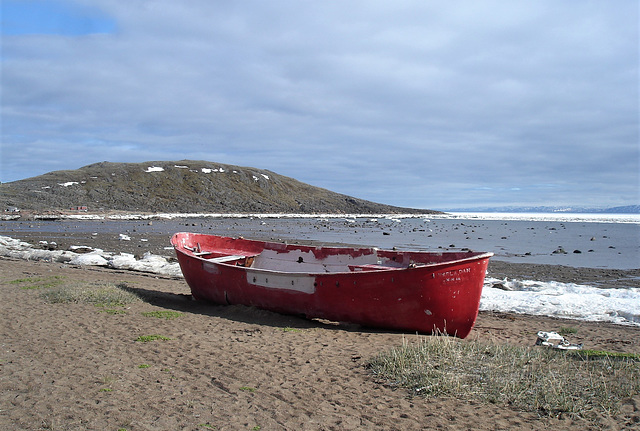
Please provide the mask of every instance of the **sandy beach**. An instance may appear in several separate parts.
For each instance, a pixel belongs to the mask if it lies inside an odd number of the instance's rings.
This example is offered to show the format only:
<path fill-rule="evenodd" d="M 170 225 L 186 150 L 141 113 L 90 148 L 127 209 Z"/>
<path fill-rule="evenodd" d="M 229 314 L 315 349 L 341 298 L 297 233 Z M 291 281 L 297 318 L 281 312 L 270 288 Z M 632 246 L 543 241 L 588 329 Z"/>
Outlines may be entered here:
<path fill-rule="evenodd" d="M 521 429 L 640 429 L 640 395 L 624 400 L 619 414 L 613 417 L 598 416 L 595 422 L 563 416 L 550 418 L 497 405 L 468 400 L 410 397 L 407 391 L 378 384 L 364 365 L 376 354 L 417 338 L 416 334 L 371 330 L 353 325 L 296 318 L 240 306 L 218 306 L 192 301 L 184 280 L 128 271 L 0 258 L 0 299 L 3 303 L 0 364 L 0 428 L 10 430 L 66 429 L 71 430 L 208 430 L 253 430 L 450 429 L 508 430 Z M 635 327 L 509 314 L 481 313 L 469 339 L 528 346 L 534 345 L 537 331 L 556 331 L 568 326 L 576 330 L 570 341 L 584 344 L 587 348 L 640 354 L 640 331 Z M 38 289 L 21 288 L 21 280 L 60 280 L 64 283 L 125 284 L 144 296 L 144 300 L 127 305 L 122 314 L 111 314 L 89 303 L 53 304 L 43 301 Z M 165 319 L 144 316 L 144 311 L 179 311 L 179 318 Z M 144 343 L 135 340 L 144 335 L 160 335 L 169 339 Z M 500 271 L 512 271 L 519 268 L 502 264 Z"/>

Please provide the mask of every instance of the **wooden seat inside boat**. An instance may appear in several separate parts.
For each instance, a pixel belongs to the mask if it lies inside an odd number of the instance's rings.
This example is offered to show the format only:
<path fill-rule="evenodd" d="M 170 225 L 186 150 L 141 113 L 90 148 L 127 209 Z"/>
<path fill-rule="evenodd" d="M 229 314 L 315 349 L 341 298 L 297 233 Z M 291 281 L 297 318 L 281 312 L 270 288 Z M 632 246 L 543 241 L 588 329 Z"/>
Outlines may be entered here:
<path fill-rule="evenodd" d="M 400 270 L 406 268 L 396 266 L 392 266 L 377 264 L 364 264 L 362 265 L 349 265 L 350 271 L 355 272 L 369 271 L 392 270 Z"/>
<path fill-rule="evenodd" d="M 232 261 L 243 259 L 244 259 L 248 256 L 242 255 L 225 255 L 223 256 L 215 257 L 211 258 L 207 258 L 207 260 L 211 262 L 222 263 L 228 263 Z"/>
<path fill-rule="evenodd" d="M 218 251 L 202 251 L 200 252 L 194 252 L 193 254 L 206 260 L 210 262 L 217 263 L 223 263 L 232 265 L 249 267 L 252 265 L 255 258 L 258 254 L 235 254 L 231 253 L 227 254 L 222 254 Z"/>

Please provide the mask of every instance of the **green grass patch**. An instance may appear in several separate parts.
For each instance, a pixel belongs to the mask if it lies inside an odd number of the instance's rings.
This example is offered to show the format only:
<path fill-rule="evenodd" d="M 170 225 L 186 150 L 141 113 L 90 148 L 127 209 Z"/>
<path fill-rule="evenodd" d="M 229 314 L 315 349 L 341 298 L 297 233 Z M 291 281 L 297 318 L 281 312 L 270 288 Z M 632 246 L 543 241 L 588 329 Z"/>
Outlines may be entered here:
<path fill-rule="evenodd" d="M 141 364 L 137 366 L 139 367 L 137 368 L 143 369 L 150 368 L 150 365 L 146 364 Z"/>
<path fill-rule="evenodd" d="M 557 416 L 564 414 L 591 419 L 603 414 L 612 415 L 618 412 L 621 400 L 640 394 L 640 362 L 637 355 L 613 354 L 609 352 L 577 351 L 569 352 L 537 347 L 523 347 L 458 340 L 451 337 L 439 336 L 419 339 L 415 344 L 405 343 L 401 346 L 380 354 L 369 361 L 367 366 L 378 382 L 391 386 L 407 388 L 412 394 L 428 397 L 448 397 L 503 405 L 526 411 L 534 411 L 543 416 Z"/>
<path fill-rule="evenodd" d="M 98 305 L 99 306 L 96 306 L 100 308 L 99 312 L 105 313 L 109 314 L 114 315 L 126 314 L 126 311 L 121 309 L 107 308 L 102 308 L 102 306 Z"/>
<path fill-rule="evenodd" d="M 256 390 L 257 389 L 252 387 L 246 386 L 242 386 L 244 387 L 240 387 L 241 392 L 242 391 L 249 392 L 255 392 Z"/>
<path fill-rule="evenodd" d="M 162 311 L 157 311 L 143 312 L 142 315 L 146 317 L 151 317 L 167 319 L 167 320 L 177 318 L 182 316 L 182 313 L 174 311 L 168 311 L 164 310 Z"/>
<path fill-rule="evenodd" d="M 64 281 L 64 276 L 50 276 L 48 277 L 32 277 L 17 279 L 9 282 L 9 284 L 17 285 L 21 289 L 27 290 L 38 289 L 44 289 L 53 287 L 61 285 Z"/>
<path fill-rule="evenodd" d="M 59 285 L 46 290 L 41 293 L 41 297 L 46 301 L 50 303 L 77 303 L 92 304 L 101 307 L 111 307 L 122 306 L 141 300 L 138 296 L 131 292 L 124 283 L 117 284 L 105 283 L 77 283 Z"/>
<path fill-rule="evenodd" d="M 299 332 L 303 332 L 300 329 L 288 327 L 286 327 L 282 329 L 284 332 L 292 332 L 296 333 Z"/>
<path fill-rule="evenodd" d="M 171 338 L 165 336 L 159 335 L 143 335 L 145 336 L 140 336 L 134 341 L 141 342 L 149 342 L 153 341 L 158 340 L 164 341 L 171 340 Z"/>

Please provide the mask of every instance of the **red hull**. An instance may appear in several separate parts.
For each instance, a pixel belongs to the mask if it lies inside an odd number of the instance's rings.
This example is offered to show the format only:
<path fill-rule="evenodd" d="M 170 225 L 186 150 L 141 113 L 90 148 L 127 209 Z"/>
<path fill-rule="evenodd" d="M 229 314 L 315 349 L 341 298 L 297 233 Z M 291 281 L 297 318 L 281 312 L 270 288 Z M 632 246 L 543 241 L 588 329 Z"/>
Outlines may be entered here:
<path fill-rule="evenodd" d="M 464 338 L 469 334 L 477 317 L 483 283 L 491 253 L 461 252 L 432 253 L 428 252 L 390 251 L 371 248 L 318 247 L 266 242 L 190 233 L 176 233 L 172 239 L 182 271 L 195 299 L 211 301 L 220 304 L 243 304 L 277 312 L 360 324 L 364 326 L 431 333 L 437 331 Z"/>

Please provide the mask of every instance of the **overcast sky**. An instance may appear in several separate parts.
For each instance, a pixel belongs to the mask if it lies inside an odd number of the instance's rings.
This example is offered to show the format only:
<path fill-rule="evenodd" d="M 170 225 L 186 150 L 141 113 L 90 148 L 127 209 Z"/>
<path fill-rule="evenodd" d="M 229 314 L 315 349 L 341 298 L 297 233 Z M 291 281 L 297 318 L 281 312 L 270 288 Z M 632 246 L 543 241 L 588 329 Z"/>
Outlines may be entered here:
<path fill-rule="evenodd" d="M 193 159 L 262 168 L 341 193 L 388 204 L 433 209 L 511 205 L 566 205 L 607 206 L 640 204 L 639 84 L 638 0 L 444 1 L 344 1 L 78 0 L 2 0 L 2 134 L 0 182 L 9 182 L 63 169 L 75 169 L 99 161 L 124 162 Z"/>

